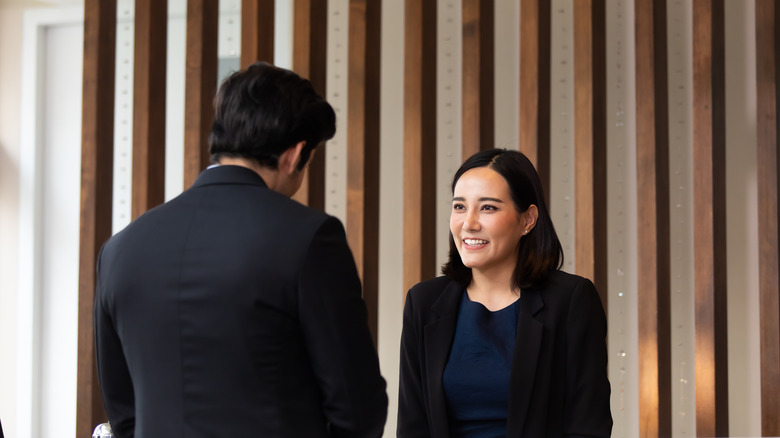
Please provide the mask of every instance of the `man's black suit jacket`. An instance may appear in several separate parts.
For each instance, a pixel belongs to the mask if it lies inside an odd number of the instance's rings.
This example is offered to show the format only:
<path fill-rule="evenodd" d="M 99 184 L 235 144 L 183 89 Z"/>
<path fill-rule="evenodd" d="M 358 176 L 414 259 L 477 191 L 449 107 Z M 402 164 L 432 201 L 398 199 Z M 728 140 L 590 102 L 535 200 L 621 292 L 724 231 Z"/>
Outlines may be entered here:
<path fill-rule="evenodd" d="M 519 303 L 517 331 L 511 369 L 507 424 L 507 437 L 607 437 L 611 434 L 610 385 L 607 377 L 606 320 L 604 310 L 596 289 L 589 280 L 559 271 L 554 271 L 544 286 L 522 289 Z M 445 276 L 417 284 L 408 293 L 404 310 L 401 352 L 398 424 L 397 437 L 449 437 L 447 406 L 442 383 L 442 377 L 454 335 L 463 287 Z"/>
<path fill-rule="evenodd" d="M 192 187 L 176 198 L 142 215 L 105 244 L 99 257 L 96 299 L 94 310 L 99 379 L 109 419 L 116 437 L 274 437 L 381 436 L 386 417 L 387 398 L 375 348 L 370 337 L 358 274 L 340 221 L 269 190 L 257 173 L 239 166 L 221 166 L 204 171 Z"/>

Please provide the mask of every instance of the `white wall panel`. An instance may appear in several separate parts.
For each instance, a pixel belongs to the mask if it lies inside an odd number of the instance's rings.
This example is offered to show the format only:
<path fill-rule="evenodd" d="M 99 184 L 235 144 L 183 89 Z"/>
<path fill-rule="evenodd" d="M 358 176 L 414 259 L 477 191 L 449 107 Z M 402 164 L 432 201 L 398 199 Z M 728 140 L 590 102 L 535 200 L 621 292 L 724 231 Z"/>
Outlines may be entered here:
<path fill-rule="evenodd" d="M 404 68 L 404 27 L 399 24 L 404 22 L 404 1 L 384 1 L 382 6 L 381 67 L 382 72 L 380 94 L 382 105 L 380 117 L 380 139 L 379 222 L 378 349 L 381 372 L 387 383 L 387 393 L 389 400 L 385 437 L 395 436 L 397 416 L 399 365 L 399 350 L 402 325 L 403 293 L 403 237 L 403 202 L 403 107 L 404 90 L 403 86 Z"/>
<path fill-rule="evenodd" d="M 20 63 L 22 48 L 18 40 L 23 30 L 21 9 L 0 9 L 0 55 L 4 61 L 0 63 L 0 133 L 0 278 L 2 282 L 0 289 L 0 355 L 13 357 L 17 351 L 17 333 L 19 313 L 19 269 L 20 217 L 18 209 L 20 201 L 20 128 L 21 72 Z M 16 424 L 18 405 L 16 397 L 17 385 L 20 376 L 17 371 L 18 360 L 2 360 L 0 364 L 0 415 L 4 421 L 3 425 L 6 436 L 18 436 Z"/>
<path fill-rule="evenodd" d="M 494 112 L 495 148 L 519 149 L 519 133 L 518 129 L 519 111 L 519 74 L 520 62 L 519 58 L 520 48 L 520 0 L 501 0 L 494 3 L 495 45 L 495 56 L 494 101 L 495 107 Z"/>
<path fill-rule="evenodd" d="M 41 436 L 75 435 L 76 417 L 76 389 L 78 313 L 78 276 L 80 212 L 81 128 L 81 102 L 83 27 L 80 23 L 47 27 L 45 39 L 45 63 L 42 159 L 43 195 L 42 261 L 39 271 L 42 279 L 40 304 L 41 328 L 40 410 L 37 414 Z"/>
<path fill-rule="evenodd" d="M 607 114 L 606 118 L 607 146 L 607 259 L 609 350 L 609 375 L 612 386 L 612 412 L 614 421 L 613 436 L 617 438 L 629 438 L 639 436 L 638 373 L 637 281 L 637 246 L 636 123 L 635 80 L 633 3 L 622 0 L 606 0 L 606 60 Z"/>
<path fill-rule="evenodd" d="M 346 227 L 346 210 L 347 198 L 346 194 L 347 174 L 346 160 L 347 146 L 348 58 L 349 0 L 328 0 L 327 58 L 326 99 L 333 107 L 336 114 L 337 131 L 335 135 L 327 144 L 325 148 L 326 159 L 325 166 L 326 181 L 325 202 L 325 211 L 330 214 L 339 218 Z"/>
<path fill-rule="evenodd" d="M 452 206 L 452 196 L 451 185 L 454 174 L 462 163 L 462 70 L 462 27 L 461 0 L 438 0 L 437 31 L 437 123 L 436 230 L 436 264 L 434 272 L 440 276 L 441 266 L 448 260 L 449 242 L 449 219 Z"/>
<path fill-rule="evenodd" d="M 756 61 L 755 0 L 745 0 L 739 2 L 725 1 L 726 149 L 726 175 L 727 277 L 728 327 L 729 431 L 732 436 L 761 436 L 761 391 L 760 344 L 759 312 L 758 235 L 757 167 L 756 94 Z"/>
<path fill-rule="evenodd" d="M 671 353 L 672 397 L 672 431 L 674 436 L 683 437 L 695 436 L 695 410 L 694 327 L 693 234 L 692 99 L 692 2 L 673 2 L 668 4 L 667 13 L 669 116 L 670 231 L 671 289 L 670 305 L 672 349 Z"/>
<path fill-rule="evenodd" d="M 573 38 L 573 0 L 552 0 L 551 10 L 550 99 L 550 190 L 548 194 L 550 214 L 564 252 L 564 260 L 563 271 L 575 272 L 574 170 L 574 78 L 573 67 L 574 61 Z"/>
<path fill-rule="evenodd" d="M 116 47 L 114 135 L 113 201 L 112 216 L 112 233 L 116 233 L 129 224 L 131 216 L 132 182 L 133 95 L 134 73 L 133 67 L 134 41 L 134 2 L 130 0 L 123 0 L 117 2 L 117 16 Z"/>

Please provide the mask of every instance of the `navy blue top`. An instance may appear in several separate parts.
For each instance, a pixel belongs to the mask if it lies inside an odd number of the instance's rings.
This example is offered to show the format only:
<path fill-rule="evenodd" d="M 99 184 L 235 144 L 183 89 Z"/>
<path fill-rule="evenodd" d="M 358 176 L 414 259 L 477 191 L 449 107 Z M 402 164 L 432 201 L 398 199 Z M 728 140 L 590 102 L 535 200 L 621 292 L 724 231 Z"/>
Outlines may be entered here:
<path fill-rule="evenodd" d="M 453 343 L 443 376 L 443 384 L 448 409 L 450 437 L 486 438 L 505 437 L 511 365 L 516 334 L 518 315 L 518 301 L 500 310 L 491 313 L 482 303 L 472 302 L 464 289 L 461 301 Z"/>

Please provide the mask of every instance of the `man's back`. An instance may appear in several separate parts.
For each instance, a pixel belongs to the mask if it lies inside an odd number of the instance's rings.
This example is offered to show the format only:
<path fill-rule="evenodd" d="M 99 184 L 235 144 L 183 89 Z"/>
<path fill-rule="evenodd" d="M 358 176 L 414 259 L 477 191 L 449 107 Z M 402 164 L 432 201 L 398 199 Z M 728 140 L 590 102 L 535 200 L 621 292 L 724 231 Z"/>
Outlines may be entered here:
<path fill-rule="evenodd" d="M 169 436 L 224 436 L 241 433 L 256 436 L 316 437 L 334 435 L 378 436 L 384 423 L 387 399 L 367 327 L 359 280 L 339 221 L 302 205 L 265 187 L 260 177 L 246 167 L 222 166 L 205 171 L 189 191 L 139 218 L 105 245 L 98 264 L 98 287 L 95 312 L 101 384 L 111 419 L 116 436 Z"/>

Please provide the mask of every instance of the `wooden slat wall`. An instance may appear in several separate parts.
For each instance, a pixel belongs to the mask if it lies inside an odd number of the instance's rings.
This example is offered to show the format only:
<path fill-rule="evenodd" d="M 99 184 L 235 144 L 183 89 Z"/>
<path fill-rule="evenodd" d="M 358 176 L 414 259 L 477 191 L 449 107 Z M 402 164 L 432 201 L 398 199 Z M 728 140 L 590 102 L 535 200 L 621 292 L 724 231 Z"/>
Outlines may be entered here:
<path fill-rule="evenodd" d="M 198 176 L 209 164 L 208 139 L 211 129 L 214 113 L 213 101 L 217 86 L 217 49 L 219 4 L 219 0 L 187 0 L 187 9 L 186 58 L 184 140 L 184 189 L 189 188 Z"/>
<path fill-rule="evenodd" d="M 728 436 L 728 377 L 726 291 L 726 263 L 725 214 L 725 134 L 724 31 L 723 0 L 693 0 L 693 113 L 694 221 L 695 341 L 696 430 L 698 437 Z"/>
<path fill-rule="evenodd" d="M 592 280 L 599 292 L 603 305 L 607 309 L 606 252 L 607 243 L 606 176 L 606 81 L 605 0 L 583 0 L 574 2 L 574 74 L 575 90 L 574 119 L 575 131 L 574 136 L 575 162 L 575 256 L 577 273 Z"/>
<path fill-rule="evenodd" d="M 149 209 L 164 202 L 165 188 L 165 133 L 166 111 L 167 17 L 167 1 L 136 0 L 135 7 L 134 81 L 132 195 L 131 218 L 136 218 Z"/>
<path fill-rule="evenodd" d="M 550 178 L 550 80 L 551 10 L 551 2 L 539 0 L 522 0 L 520 4 L 520 53 L 519 140 L 519 148 L 531 161 L 536 167 L 549 202 Z"/>
<path fill-rule="evenodd" d="M 728 436 L 728 400 L 726 322 L 725 162 L 723 0 L 695 0 L 693 16 L 694 212 L 696 339 L 696 433 L 700 436 Z M 637 195 L 638 199 L 638 283 L 640 371 L 640 436 L 669 436 L 671 432 L 669 285 L 669 176 L 665 0 L 636 0 Z M 116 0 L 86 0 L 79 301 L 78 436 L 87 436 L 95 425 L 105 420 L 95 371 L 92 320 L 96 256 L 111 231 L 112 180 Z M 606 119 L 606 0 L 573 1 L 574 15 L 576 272 L 593 279 L 607 308 Z M 380 55 L 380 0 L 350 0 L 347 228 L 348 238 L 362 277 L 372 333 L 377 342 Z M 436 201 L 436 106 L 437 0 L 407 0 L 405 10 L 404 137 L 404 291 L 416 282 L 435 275 L 435 217 L 425 213 Z M 778 8 L 772 0 L 756 0 L 758 99 L 758 139 L 762 400 L 763 435 L 780 436 L 780 329 L 778 227 L 777 80 Z M 134 217 L 163 200 L 165 47 L 148 41 L 165 41 L 166 2 L 137 0 L 134 123 Z M 541 0 L 522 0 L 520 18 L 520 147 L 536 164 L 545 184 L 549 186 L 550 4 Z M 493 0 L 463 0 L 463 158 L 481 149 L 493 147 Z M 208 160 L 205 151 L 216 79 L 216 0 L 188 1 L 188 45 L 185 185 L 189 185 Z M 325 96 L 327 1 L 297 0 L 294 11 L 294 70 L 309 77 L 318 93 Z M 273 62 L 274 0 L 242 0 L 242 68 L 260 59 Z M 324 154 L 320 150 L 311 165 L 306 189 L 297 198 L 317 208 L 324 208 Z"/>
<path fill-rule="evenodd" d="M 436 156 L 437 82 L 436 73 L 437 43 L 437 0 L 406 0 L 405 6 L 404 119 L 404 189 L 403 288 L 404 292 L 418 282 L 435 276 L 435 238 L 436 229 L 435 214 L 425 214 L 436 202 Z"/>
<path fill-rule="evenodd" d="M 293 70 L 303 77 L 308 78 L 319 95 L 325 97 L 326 93 L 327 27 L 327 0 L 296 0 L 293 21 Z M 310 159 L 309 168 L 304 177 L 303 183 L 293 198 L 304 204 L 321 210 L 325 209 L 325 152 L 319 149 Z"/>
<path fill-rule="evenodd" d="M 117 5 L 116 0 L 85 0 L 82 111 L 81 193 L 79 249 L 78 344 L 76 437 L 90 437 L 95 425 L 106 421 L 97 375 L 94 342 L 93 315 L 97 257 L 103 243 L 111 236 L 112 226 L 114 132 L 114 100 Z"/>
<path fill-rule="evenodd" d="M 463 0 L 462 5 L 463 36 L 462 95 L 462 151 L 464 159 L 481 150 L 494 148 L 494 93 L 493 89 L 494 79 L 494 0 Z"/>
<path fill-rule="evenodd" d="M 756 0 L 757 120 L 758 225 L 759 247 L 759 274 L 761 353 L 761 388 L 762 436 L 780 436 L 780 359 L 780 275 L 780 255 L 778 251 L 780 244 L 780 222 L 778 216 L 778 198 L 780 191 L 780 179 L 778 175 L 780 160 L 777 149 L 779 128 L 778 111 L 778 77 L 780 73 L 777 54 L 780 49 L 780 8 L 774 0 Z"/>
<path fill-rule="evenodd" d="M 240 63 L 242 70 L 259 60 L 274 64 L 275 0 L 242 0 L 241 13 L 241 58 Z"/>
<path fill-rule="evenodd" d="M 381 0 L 350 0 L 349 19 L 349 55 L 347 173 L 347 238 L 353 253 L 363 284 L 363 297 L 368 309 L 368 321 L 375 345 L 377 345 L 378 295 L 379 152 L 380 68 Z"/>
<path fill-rule="evenodd" d="M 666 50 L 666 0 L 637 0 L 635 4 L 636 110 L 637 196 L 638 240 L 638 282 L 638 311 L 639 365 L 639 421 L 641 437 L 670 437 L 672 433 L 671 356 L 670 276 L 669 207 L 669 185 L 668 96 Z"/>

